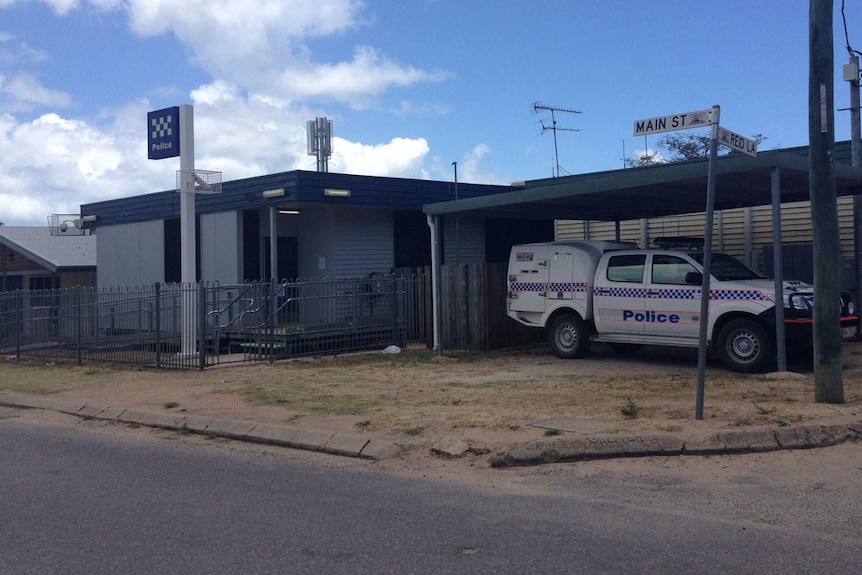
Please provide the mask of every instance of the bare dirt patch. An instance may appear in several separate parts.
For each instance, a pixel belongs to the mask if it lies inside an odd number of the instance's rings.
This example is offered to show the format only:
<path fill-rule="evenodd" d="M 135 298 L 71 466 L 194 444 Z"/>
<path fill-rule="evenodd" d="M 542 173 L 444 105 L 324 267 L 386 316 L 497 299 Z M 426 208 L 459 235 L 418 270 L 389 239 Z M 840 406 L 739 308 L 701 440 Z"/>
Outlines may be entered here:
<path fill-rule="evenodd" d="M 449 437 L 492 448 L 567 431 L 532 426 L 546 420 L 568 421 L 606 433 L 668 432 L 686 434 L 761 425 L 781 426 L 802 423 L 858 419 L 862 402 L 862 343 L 846 343 L 844 351 L 844 405 L 815 404 L 813 376 L 803 363 L 790 368 L 803 372 L 772 375 L 735 374 L 711 363 L 706 376 L 705 420 L 694 421 L 697 350 L 646 349 L 633 356 L 620 356 L 598 345 L 584 360 L 560 361 L 542 347 L 484 354 L 454 352 L 442 360 L 426 349 L 409 349 L 395 356 L 373 353 L 215 368 L 200 372 L 138 370 L 98 365 L 57 365 L 32 362 L 0 365 L 0 389 L 41 394 L 99 405 L 154 411 L 190 413 L 368 435 L 416 446 Z"/>

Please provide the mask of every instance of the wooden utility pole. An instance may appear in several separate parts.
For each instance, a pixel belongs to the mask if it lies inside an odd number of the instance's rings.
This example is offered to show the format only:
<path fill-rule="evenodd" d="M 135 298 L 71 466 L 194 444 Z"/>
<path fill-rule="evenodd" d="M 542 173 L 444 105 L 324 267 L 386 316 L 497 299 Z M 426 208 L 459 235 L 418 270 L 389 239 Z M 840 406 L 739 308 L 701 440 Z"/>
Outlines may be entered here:
<path fill-rule="evenodd" d="M 834 99 L 833 0 L 810 0 L 809 49 L 809 101 L 810 191 L 814 260 L 814 288 L 816 296 L 814 311 L 814 361 L 815 401 L 822 403 L 844 403 L 842 360 L 842 344 L 840 336 L 840 242 L 837 211 L 837 198 L 834 171 Z"/>

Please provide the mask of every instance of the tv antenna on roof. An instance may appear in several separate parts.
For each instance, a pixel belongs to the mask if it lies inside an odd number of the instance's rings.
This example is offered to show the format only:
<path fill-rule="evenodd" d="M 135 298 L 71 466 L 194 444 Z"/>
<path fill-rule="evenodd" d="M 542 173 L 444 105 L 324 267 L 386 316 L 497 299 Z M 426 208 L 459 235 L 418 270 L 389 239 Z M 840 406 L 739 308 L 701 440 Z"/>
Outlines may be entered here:
<path fill-rule="evenodd" d="M 539 102 L 533 103 L 533 109 L 536 114 L 541 110 L 546 111 L 550 111 L 551 115 L 551 126 L 546 126 L 543 121 L 540 122 L 542 129 L 542 133 L 553 130 L 554 138 L 555 164 L 556 168 L 555 177 L 559 177 L 560 173 L 560 169 L 558 153 L 557 138 L 557 131 L 569 131 L 576 132 L 580 129 L 558 127 L 555 118 L 555 112 L 562 112 L 576 114 L 581 114 L 581 111 L 570 109 L 543 105 Z"/>

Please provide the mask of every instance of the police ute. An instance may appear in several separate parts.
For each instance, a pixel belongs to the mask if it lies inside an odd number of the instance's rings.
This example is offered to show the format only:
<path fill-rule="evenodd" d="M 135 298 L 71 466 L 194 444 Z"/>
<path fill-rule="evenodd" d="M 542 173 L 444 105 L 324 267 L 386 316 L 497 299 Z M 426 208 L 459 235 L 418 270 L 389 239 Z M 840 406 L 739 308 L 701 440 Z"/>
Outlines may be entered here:
<path fill-rule="evenodd" d="M 698 347 L 700 334 L 703 241 L 673 242 L 666 238 L 661 249 L 638 249 L 637 244 L 625 242 L 578 240 L 519 245 L 512 247 L 508 269 L 507 315 L 523 325 L 545 329 L 554 352 L 559 358 L 579 358 L 587 352 L 592 341 L 605 342 L 618 353 L 634 353 L 643 345 Z M 786 343 L 810 344 L 813 336 L 813 286 L 799 281 L 784 281 L 780 300 L 775 295 L 775 283 L 728 255 L 712 253 L 707 335 L 708 345 L 728 368 L 738 371 L 761 371 L 775 363 L 775 302 L 783 301 Z M 841 335 L 845 340 L 856 336 L 858 318 L 848 296 L 841 295 Z"/>

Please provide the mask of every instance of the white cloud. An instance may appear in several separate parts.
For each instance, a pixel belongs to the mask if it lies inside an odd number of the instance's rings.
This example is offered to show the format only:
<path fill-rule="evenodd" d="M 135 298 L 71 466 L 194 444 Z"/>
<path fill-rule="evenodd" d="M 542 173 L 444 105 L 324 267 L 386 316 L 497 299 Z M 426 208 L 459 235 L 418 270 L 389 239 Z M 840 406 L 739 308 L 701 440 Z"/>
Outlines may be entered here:
<path fill-rule="evenodd" d="M 494 151 L 489 145 L 480 142 L 457 160 L 457 166 L 453 166 L 452 162 L 438 156 L 433 158 L 430 177 L 441 180 L 452 180 L 455 176 L 455 169 L 457 169 L 458 182 L 505 185 L 511 184 L 513 177 L 487 170 L 480 165 L 483 159 Z"/>
<path fill-rule="evenodd" d="M 365 107 L 369 96 L 375 96 L 387 89 L 396 86 L 406 86 L 417 83 L 442 81 L 449 75 L 443 71 L 430 72 L 411 67 L 401 66 L 369 47 L 358 47 L 352 61 L 329 65 L 307 66 L 303 69 L 289 69 L 282 74 L 279 89 L 292 93 L 296 97 L 338 100 L 353 104 L 357 108 Z"/>
<path fill-rule="evenodd" d="M 277 99 L 256 95 L 244 95 L 237 86 L 220 81 L 195 89 L 191 94 L 195 105 L 195 137 L 198 168 L 222 171 L 226 180 L 296 169 L 315 169 L 315 159 L 307 155 L 305 126 L 307 121 L 315 117 L 315 113 Z M 336 172 L 383 176 L 412 177 L 429 177 L 422 167 L 430 148 L 425 139 L 394 138 L 386 144 L 367 145 L 333 137 L 333 154 L 329 162 L 330 170 Z"/>
<path fill-rule="evenodd" d="M 327 99 L 346 103 L 358 108 L 367 107 L 372 98 L 391 88 L 444 80 L 449 75 L 442 71 L 428 71 L 400 64 L 369 46 L 356 47 L 350 60 L 330 63 L 314 62 L 304 42 L 310 38 L 334 35 L 364 25 L 360 15 L 363 4 L 355 0 L 189 0 L 182 3 L 166 0 L 130 0 L 125 4 L 133 31 L 144 36 L 172 33 L 191 50 L 194 62 L 217 78 L 240 85 L 253 92 L 266 93 L 288 100 L 305 99 Z"/>
<path fill-rule="evenodd" d="M 239 52 L 246 53 L 266 43 L 266 36 L 286 36 L 306 37 L 325 36 L 351 28 L 359 24 L 359 14 L 364 5 L 356 0 L 189 0 L 180 3 L 174 0 L 127 0 L 124 4 L 129 12 L 134 30 L 143 35 L 155 35 L 172 31 L 183 41 L 214 51 L 227 51 L 234 47 Z M 231 42 L 226 42 L 225 38 L 231 38 Z"/>
<path fill-rule="evenodd" d="M 369 105 L 389 88 L 444 80 L 446 73 L 401 64 L 367 46 L 357 48 L 348 61 L 316 64 L 304 42 L 311 38 L 342 33 L 365 24 L 360 13 L 364 5 L 355 0 L 185 0 L 88 0 L 86 4 L 99 10 L 123 11 L 137 35 L 174 34 L 189 50 L 196 62 L 213 75 L 213 81 L 189 91 L 195 110 L 196 168 L 222 171 L 225 181 L 294 169 L 314 170 L 315 160 L 306 153 L 305 122 L 320 115 L 319 101 L 327 99 L 344 102 L 355 108 Z M 72 104 L 69 94 L 45 87 L 31 71 L 0 70 L 0 118 L 0 218 L 8 224 L 42 224 L 50 213 L 78 213 L 80 204 L 125 197 L 173 188 L 179 159 L 148 161 L 144 117 L 153 107 L 144 99 L 114 105 L 87 120 L 64 116 L 56 110 Z M 387 143 L 363 144 L 336 137 L 329 169 L 334 172 L 400 177 L 429 178 L 426 162 L 431 147 L 425 138 L 391 138 Z M 13 48 L 14 36 L 0 35 L 0 58 L 9 53 L 11 64 L 31 63 L 48 57 L 21 44 Z M 43 0 L 58 14 L 65 14 L 86 3 L 70 0 Z M 419 108 L 405 100 L 396 113 L 441 113 L 432 103 Z M 464 169 L 478 174 L 478 163 L 488 149 L 478 147 Z M 44 107 L 51 112 L 19 119 L 14 112 Z M 15 0 L 0 0 L 0 7 L 12 5 Z"/>
<path fill-rule="evenodd" d="M 330 171 L 349 173 L 358 173 L 377 176 L 429 178 L 423 167 L 424 160 L 430 150 L 428 143 L 424 138 L 413 139 L 395 138 L 386 144 L 366 145 L 333 137 L 333 153 L 330 162 Z"/>
<path fill-rule="evenodd" d="M 0 33 L 0 93 L 0 108 L 10 111 L 17 111 L 28 110 L 39 106 L 48 107 L 68 107 L 71 103 L 71 98 L 67 93 L 45 87 L 31 71 L 20 68 L 36 63 L 42 62 L 48 59 L 48 55 L 44 52 L 32 48 L 24 42 L 15 42 L 15 37 L 8 33 Z"/>
<path fill-rule="evenodd" d="M 123 10 L 134 33 L 143 36 L 172 34 L 189 49 L 195 63 L 218 79 L 242 86 L 252 92 L 270 94 L 286 100 L 307 99 L 328 99 L 347 103 L 357 108 L 367 107 L 374 97 L 391 88 L 445 80 L 449 73 L 440 70 L 428 71 L 399 63 L 368 46 L 356 47 L 349 61 L 316 63 L 305 43 L 309 39 L 336 35 L 366 25 L 362 12 L 364 5 L 360 0 L 183 0 L 89 0 L 88 4 L 99 10 L 110 11 Z M 80 0 L 41 0 L 61 16 L 83 5 Z M 14 4 L 16 0 L 0 0 L 0 7 Z"/>
<path fill-rule="evenodd" d="M 479 144 L 472 149 L 464 158 L 459 167 L 461 170 L 460 175 L 464 181 L 476 182 L 481 178 L 479 170 L 479 164 L 484 156 L 491 152 L 491 148 L 486 144 Z"/>
<path fill-rule="evenodd" d="M 62 15 L 68 14 L 72 10 L 80 7 L 80 0 L 38 0 L 53 9 L 55 13 Z M 20 4 L 31 0 L 0 0 L 0 8 L 10 7 L 16 4 Z"/>
<path fill-rule="evenodd" d="M 0 178 L 4 182 L 2 191 L 12 199 L 5 205 L 13 217 L 3 216 L 8 219 L 17 218 L 41 222 L 50 213 L 78 213 L 80 203 L 115 196 L 124 176 L 119 170 L 123 153 L 122 145 L 107 134 L 81 121 L 65 119 L 51 112 L 26 123 L 19 123 L 9 114 L 0 119 Z"/>
<path fill-rule="evenodd" d="M 10 114 L 0 116 L 0 178 L 5 205 L 0 218 L 8 224 L 19 222 L 41 224 L 50 213 L 78 213 L 80 204 L 172 189 L 179 159 L 153 161 L 147 160 L 145 118 L 150 105 L 145 101 L 138 101 L 104 113 L 97 123 L 65 118 L 55 113 L 45 114 L 29 122 L 20 122 Z M 222 171 L 225 181 L 296 169 L 314 170 L 315 160 L 306 153 L 305 120 L 315 117 L 313 113 L 242 93 L 237 87 L 215 82 L 194 91 L 196 168 Z M 394 138 L 385 144 L 367 145 L 335 137 L 330 171 L 384 176 L 429 178 L 424 163 L 430 148 L 425 139 Z"/>
<path fill-rule="evenodd" d="M 14 43 L 15 37 L 9 33 L 0 32 L 0 64 L 8 65 L 13 64 L 40 62 L 47 60 L 48 56 L 45 52 L 32 48 L 25 42 Z"/>
<path fill-rule="evenodd" d="M 7 78 L 0 73 L 0 92 L 11 97 L 12 102 L 9 106 L 18 109 L 25 109 L 33 105 L 37 105 L 49 107 L 68 107 L 71 103 L 71 96 L 61 91 L 45 88 L 32 74 L 21 72 Z"/>
<path fill-rule="evenodd" d="M 282 105 L 270 99 L 245 95 L 238 87 L 220 81 L 198 88 L 191 93 L 195 109 L 195 134 L 196 166 L 202 169 L 211 169 L 223 172 L 225 180 L 264 174 L 270 171 L 284 171 L 303 167 L 305 146 L 304 128 L 306 119 L 314 116 Z"/>

